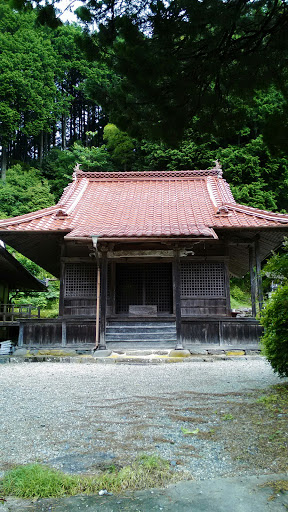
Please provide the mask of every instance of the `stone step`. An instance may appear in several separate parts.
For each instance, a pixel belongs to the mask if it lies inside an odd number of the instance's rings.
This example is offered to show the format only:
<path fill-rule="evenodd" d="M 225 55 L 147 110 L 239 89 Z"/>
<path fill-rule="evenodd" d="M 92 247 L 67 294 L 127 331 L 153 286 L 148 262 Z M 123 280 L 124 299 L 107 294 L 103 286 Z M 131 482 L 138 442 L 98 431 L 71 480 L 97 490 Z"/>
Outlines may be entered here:
<path fill-rule="evenodd" d="M 141 335 L 134 333 L 133 335 L 121 334 L 110 334 L 112 335 L 106 334 L 105 338 L 107 342 L 108 341 L 159 341 L 157 340 L 162 341 L 164 342 L 169 341 L 176 341 L 176 335 L 174 334 L 169 335 L 165 336 L 163 335 L 145 334 Z"/>
<path fill-rule="evenodd" d="M 133 321 L 131 322 L 112 322 L 106 326 L 106 337 L 105 335 L 106 342 L 125 342 L 133 343 L 145 342 L 164 343 L 172 344 L 176 343 L 176 327 L 175 322 L 157 322 Z"/>
<path fill-rule="evenodd" d="M 136 327 L 132 327 L 128 328 L 124 327 L 118 328 L 120 327 L 106 327 L 106 333 L 109 334 L 132 334 L 136 333 L 141 334 L 152 334 L 159 335 L 174 334 L 175 336 L 176 331 L 177 330 L 170 327 L 168 327 L 161 329 L 158 327 L 154 329 L 152 329 L 148 327 L 142 327 L 140 328 Z"/>
<path fill-rule="evenodd" d="M 163 340 L 162 338 L 157 339 L 151 338 L 148 341 L 144 338 L 133 340 L 122 339 L 120 340 L 113 338 L 109 339 L 105 338 L 106 343 L 110 343 L 106 347 L 109 348 L 111 343 L 115 344 L 115 345 L 119 343 L 120 344 L 124 343 L 131 344 L 131 346 L 135 346 L 135 344 L 142 343 L 153 343 L 153 344 L 167 347 L 171 347 L 173 348 L 176 344 L 176 339 L 172 340 Z"/>
<path fill-rule="evenodd" d="M 144 328 L 142 327 L 154 329 L 155 328 L 175 328 L 176 330 L 176 326 L 175 322 L 148 322 L 134 321 L 132 322 L 111 322 L 107 324 L 107 328 L 113 327 L 122 328 Z"/>

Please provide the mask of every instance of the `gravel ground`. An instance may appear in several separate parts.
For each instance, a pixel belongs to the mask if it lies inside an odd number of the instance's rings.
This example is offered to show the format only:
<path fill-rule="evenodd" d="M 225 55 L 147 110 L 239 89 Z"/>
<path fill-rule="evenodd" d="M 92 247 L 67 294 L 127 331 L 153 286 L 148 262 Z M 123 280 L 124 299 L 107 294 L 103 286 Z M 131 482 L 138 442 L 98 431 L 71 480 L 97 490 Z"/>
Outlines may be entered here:
<path fill-rule="evenodd" d="M 27 363 L 2 365 L 0 373 L 1 405 L 0 432 L 0 470 L 8 469 L 11 465 L 39 461 L 72 473 L 92 472 L 112 464 L 126 464 L 140 453 L 156 453 L 168 459 L 175 468 L 187 471 L 196 479 L 258 473 L 252 463 L 244 465 L 232 457 L 227 446 L 227 434 L 237 439 L 238 433 L 236 423 L 233 431 L 232 421 L 228 421 L 231 406 L 250 404 L 254 391 L 283 381 L 276 376 L 264 359 L 248 359 L 206 362 L 194 362 L 182 364 L 146 365 L 125 364 L 103 365 L 48 363 Z M 212 435 L 223 424 L 226 429 L 224 437 Z M 185 434 L 185 429 L 195 433 Z M 226 427 L 229 422 L 230 432 Z"/>

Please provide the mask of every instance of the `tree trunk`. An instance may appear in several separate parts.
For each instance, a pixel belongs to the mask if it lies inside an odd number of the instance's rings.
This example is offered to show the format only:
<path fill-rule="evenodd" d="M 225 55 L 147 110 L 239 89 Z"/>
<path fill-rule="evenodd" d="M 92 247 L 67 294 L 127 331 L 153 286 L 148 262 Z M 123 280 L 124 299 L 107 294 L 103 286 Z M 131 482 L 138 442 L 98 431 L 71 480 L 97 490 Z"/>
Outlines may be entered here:
<path fill-rule="evenodd" d="M 40 135 L 39 153 L 39 163 L 41 169 L 43 161 L 44 144 L 43 130 L 41 130 Z"/>
<path fill-rule="evenodd" d="M 61 129 L 62 133 L 62 149 L 65 150 L 66 150 L 66 132 L 67 118 L 66 114 L 63 114 L 62 117 L 62 125 Z"/>
<path fill-rule="evenodd" d="M 7 162 L 7 147 L 3 145 L 2 147 L 1 162 L 1 180 L 5 182 L 6 180 Z"/>

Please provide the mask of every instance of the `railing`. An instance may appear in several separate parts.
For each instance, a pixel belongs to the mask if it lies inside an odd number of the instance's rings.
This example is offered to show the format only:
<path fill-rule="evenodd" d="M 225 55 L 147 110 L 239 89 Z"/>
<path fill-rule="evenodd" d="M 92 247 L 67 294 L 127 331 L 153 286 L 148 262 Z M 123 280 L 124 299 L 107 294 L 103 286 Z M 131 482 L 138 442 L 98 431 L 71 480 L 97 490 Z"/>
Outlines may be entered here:
<path fill-rule="evenodd" d="M 7 304 L 0 304 L 0 322 L 14 322 L 20 319 L 31 318 L 40 318 L 40 307 L 37 307 L 30 304 L 21 305 Z"/>

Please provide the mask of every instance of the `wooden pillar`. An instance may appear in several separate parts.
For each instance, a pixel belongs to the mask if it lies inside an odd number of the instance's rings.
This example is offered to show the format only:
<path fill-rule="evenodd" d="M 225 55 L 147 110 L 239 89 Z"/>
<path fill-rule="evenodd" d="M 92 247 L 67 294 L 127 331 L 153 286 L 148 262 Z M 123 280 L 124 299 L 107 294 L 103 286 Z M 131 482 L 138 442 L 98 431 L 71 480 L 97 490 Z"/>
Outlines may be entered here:
<path fill-rule="evenodd" d="M 24 335 L 24 324 L 20 322 L 19 328 L 18 341 L 18 345 L 19 347 L 23 347 Z"/>
<path fill-rule="evenodd" d="M 182 339 L 181 332 L 181 272 L 180 265 L 179 250 L 175 250 L 175 258 L 173 264 L 173 291 L 175 304 L 176 326 L 176 340 L 177 340 L 175 348 L 180 350 L 183 349 Z"/>
<path fill-rule="evenodd" d="M 99 349 L 106 349 L 105 332 L 106 334 L 106 325 L 107 303 L 107 250 L 102 249 L 101 268 L 101 278 L 100 285 L 101 283 L 100 298 L 100 338 Z"/>
<path fill-rule="evenodd" d="M 251 292 L 252 312 L 252 316 L 255 317 L 256 315 L 256 278 L 254 270 L 255 260 L 255 251 L 254 244 L 253 244 L 249 246 L 249 266 L 250 278 Z"/>
<path fill-rule="evenodd" d="M 64 315 L 64 299 L 65 281 L 65 264 L 62 260 L 62 256 L 63 258 L 65 253 L 65 248 L 63 243 L 62 242 L 61 249 L 61 254 L 60 273 L 60 284 L 59 303 L 59 315 L 60 317 Z"/>
<path fill-rule="evenodd" d="M 67 330 L 66 321 L 63 320 L 62 323 L 62 347 L 65 347 L 67 342 Z"/>
<path fill-rule="evenodd" d="M 226 262 L 225 261 L 224 266 L 225 291 L 226 297 L 226 314 L 227 316 L 231 316 L 231 309 L 230 290 L 230 276 L 228 266 Z"/>
<path fill-rule="evenodd" d="M 258 237 L 255 241 L 255 251 L 256 267 L 257 287 L 258 295 L 259 311 L 261 311 L 263 307 L 263 289 L 262 285 L 261 266 L 260 253 L 259 244 L 259 240 Z"/>
<path fill-rule="evenodd" d="M 111 312 L 114 316 L 116 312 L 116 265 L 115 261 L 110 263 L 111 267 L 111 282 L 110 286 L 111 306 Z"/>

